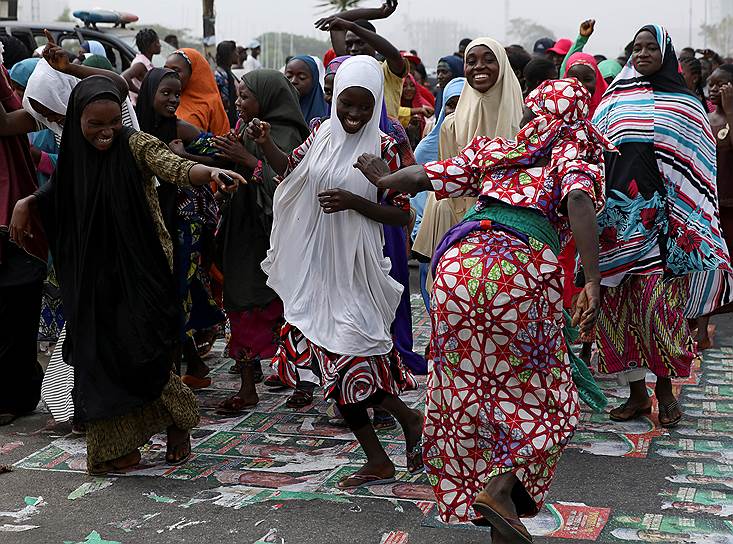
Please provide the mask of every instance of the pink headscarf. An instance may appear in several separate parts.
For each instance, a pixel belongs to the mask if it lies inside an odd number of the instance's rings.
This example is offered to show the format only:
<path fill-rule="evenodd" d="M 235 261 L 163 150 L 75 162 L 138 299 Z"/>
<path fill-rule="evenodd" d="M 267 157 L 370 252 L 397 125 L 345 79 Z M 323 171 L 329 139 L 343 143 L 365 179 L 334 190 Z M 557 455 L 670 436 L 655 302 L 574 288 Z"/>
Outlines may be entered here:
<path fill-rule="evenodd" d="M 568 70 L 576 65 L 585 65 L 590 67 L 594 70 L 596 77 L 596 87 L 589 104 L 589 117 L 592 118 L 608 86 L 599 69 L 595 58 L 587 53 L 577 52 L 570 56 L 566 64 L 565 72 L 562 77 L 567 77 Z"/>

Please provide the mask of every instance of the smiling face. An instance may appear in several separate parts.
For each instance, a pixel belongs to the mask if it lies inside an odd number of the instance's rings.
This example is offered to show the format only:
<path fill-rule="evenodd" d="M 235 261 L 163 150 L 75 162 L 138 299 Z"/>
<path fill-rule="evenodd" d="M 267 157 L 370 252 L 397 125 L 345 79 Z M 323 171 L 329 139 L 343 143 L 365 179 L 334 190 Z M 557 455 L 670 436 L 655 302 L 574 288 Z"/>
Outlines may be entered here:
<path fill-rule="evenodd" d="M 359 87 L 349 87 L 341 92 L 336 101 L 336 114 L 344 130 L 349 134 L 354 134 L 360 131 L 370 120 L 373 114 L 375 105 L 375 99 L 371 92 L 366 89 Z"/>
<path fill-rule="evenodd" d="M 724 70 L 716 69 L 708 79 L 709 93 L 710 100 L 719 108 L 721 105 L 721 90 L 724 85 L 733 83 L 733 75 Z"/>
<path fill-rule="evenodd" d="M 247 124 L 260 115 L 260 109 L 259 102 L 256 97 L 243 81 L 238 85 L 238 96 L 235 104 L 240 118 Z"/>
<path fill-rule="evenodd" d="M 164 117 L 175 117 L 176 111 L 180 103 L 181 89 L 181 83 L 179 78 L 174 75 L 170 75 L 163 78 L 160 82 L 153 101 L 153 106 L 156 113 Z"/>
<path fill-rule="evenodd" d="M 592 95 L 594 94 L 596 87 L 596 76 L 595 71 L 591 66 L 584 64 L 576 64 L 569 69 L 567 73 L 568 77 L 576 78 L 588 91 Z"/>
<path fill-rule="evenodd" d="M 663 59 L 661 48 L 655 37 L 648 31 L 642 31 L 636 37 L 633 45 L 632 62 L 637 71 L 644 76 L 651 76 L 661 69 Z"/>
<path fill-rule="evenodd" d="M 467 52 L 465 60 L 465 75 L 467 82 L 472 88 L 481 93 L 485 93 L 495 85 L 500 75 L 500 70 L 498 61 L 495 55 L 491 49 L 483 45 L 477 45 Z"/>
<path fill-rule="evenodd" d="M 120 105 L 116 102 L 104 99 L 92 102 L 85 107 L 81 117 L 81 127 L 84 138 L 96 149 L 100 151 L 106 151 L 111 147 L 117 134 L 122 129 L 122 117 Z"/>
<path fill-rule="evenodd" d="M 191 76 L 191 66 L 182 55 L 175 53 L 169 56 L 166 61 L 165 67 L 174 71 L 179 75 L 182 90 L 185 90 Z"/>
<path fill-rule="evenodd" d="M 312 90 L 314 83 L 311 72 L 307 64 L 303 61 L 299 59 L 292 59 L 287 65 L 285 71 L 285 76 L 296 89 L 301 97 L 308 95 Z"/>

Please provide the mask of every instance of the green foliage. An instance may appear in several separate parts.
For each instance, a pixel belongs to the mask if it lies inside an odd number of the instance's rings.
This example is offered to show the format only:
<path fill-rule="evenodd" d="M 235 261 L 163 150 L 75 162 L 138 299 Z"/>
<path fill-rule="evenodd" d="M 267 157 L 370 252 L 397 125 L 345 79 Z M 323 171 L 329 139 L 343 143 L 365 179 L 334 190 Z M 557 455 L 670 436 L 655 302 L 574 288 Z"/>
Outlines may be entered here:
<path fill-rule="evenodd" d="M 724 57 L 733 53 L 733 16 L 727 16 L 719 21 L 717 24 L 701 24 L 700 35 L 705 37 L 708 43 L 708 47 L 712 49 Z"/>
<path fill-rule="evenodd" d="M 548 37 L 554 40 L 555 36 L 554 32 L 550 29 L 532 20 L 523 18 L 514 18 L 509 21 L 509 27 L 508 34 L 511 40 L 524 46 L 528 51 L 532 51 L 535 41 L 541 38 Z"/>
<path fill-rule="evenodd" d="M 347 10 L 352 9 L 356 7 L 360 4 L 361 0 L 325 0 L 327 1 L 320 2 L 317 6 L 321 12 L 336 13 Z"/>

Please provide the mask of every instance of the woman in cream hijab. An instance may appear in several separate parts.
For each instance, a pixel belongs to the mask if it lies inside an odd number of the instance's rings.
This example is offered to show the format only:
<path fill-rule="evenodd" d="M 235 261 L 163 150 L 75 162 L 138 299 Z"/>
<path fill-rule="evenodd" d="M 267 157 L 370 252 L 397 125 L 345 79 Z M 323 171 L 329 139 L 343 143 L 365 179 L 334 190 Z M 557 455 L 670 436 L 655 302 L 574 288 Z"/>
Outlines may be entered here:
<path fill-rule="evenodd" d="M 446 118 L 440 132 L 439 155 L 442 160 L 455 156 L 477 136 L 514 138 L 518 132 L 523 110 L 523 99 L 520 85 L 509 63 L 504 47 L 492 38 L 477 38 L 468 45 L 465 56 L 465 76 L 468 84 L 464 86 L 455 112 Z M 422 223 L 413 247 L 416 253 L 431 258 L 437 245 L 448 230 L 462 219 L 465 214 L 474 204 L 476 198 L 470 197 L 449 198 L 437 202 L 432 192 L 427 200 Z M 432 286 L 432 278 L 428 277 L 428 291 Z"/>

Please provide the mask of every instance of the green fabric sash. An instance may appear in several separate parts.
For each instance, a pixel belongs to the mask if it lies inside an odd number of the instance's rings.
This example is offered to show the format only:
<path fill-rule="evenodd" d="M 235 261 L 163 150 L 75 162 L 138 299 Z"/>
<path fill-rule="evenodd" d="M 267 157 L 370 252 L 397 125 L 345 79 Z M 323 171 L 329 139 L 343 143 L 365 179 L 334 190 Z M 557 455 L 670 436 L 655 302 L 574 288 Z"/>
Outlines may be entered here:
<path fill-rule="evenodd" d="M 539 213 L 530 209 L 512 206 L 497 201 L 491 203 L 480 211 L 473 208 L 466 213 L 463 222 L 489 220 L 518 231 L 549 246 L 555 255 L 559 256 L 561 250 L 559 236 L 548 220 Z M 572 374 L 572 378 L 577 387 L 580 398 L 595 412 L 602 412 L 609 402 L 605 395 L 594 379 L 586 363 L 579 358 L 572 349 L 571 344 L 579 337 L 579 330 L 571 325 L 571 316 L 564 309 L 565 324 L 564 333 Z"/>

